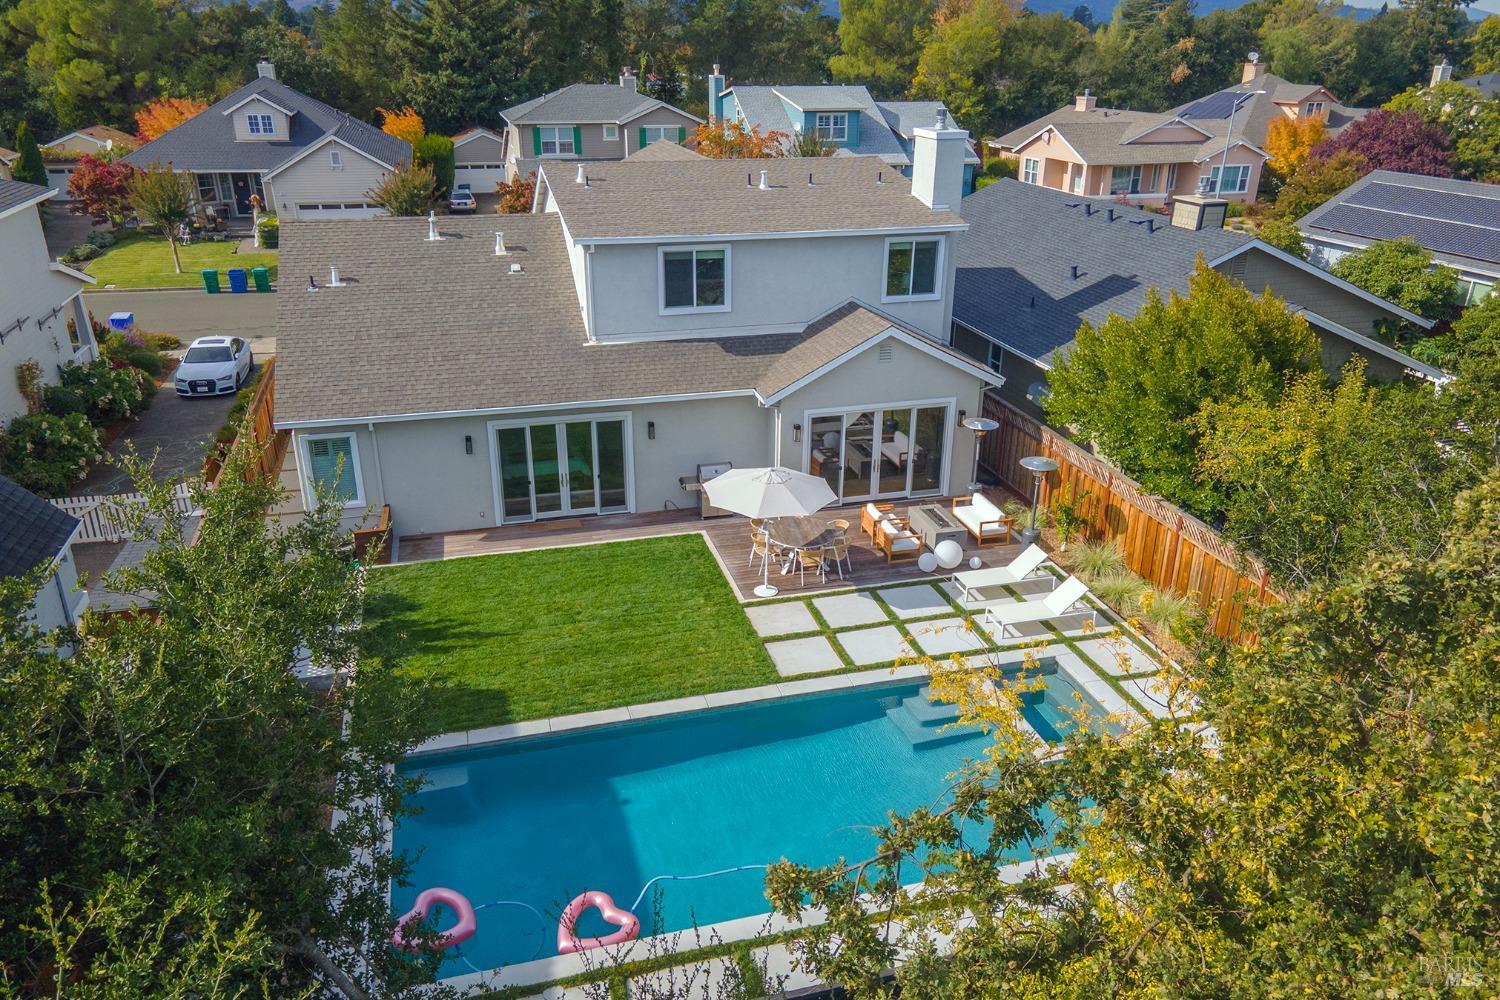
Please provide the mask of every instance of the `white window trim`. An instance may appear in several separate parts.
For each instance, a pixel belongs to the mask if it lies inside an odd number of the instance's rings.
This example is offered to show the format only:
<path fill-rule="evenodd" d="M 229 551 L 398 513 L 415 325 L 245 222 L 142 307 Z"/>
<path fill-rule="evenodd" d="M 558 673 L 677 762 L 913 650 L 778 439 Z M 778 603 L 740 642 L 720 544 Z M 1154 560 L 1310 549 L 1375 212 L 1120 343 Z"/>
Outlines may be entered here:
<path fill-rule="evenodd" d="M 926 491 L 906 490 L 884 494 L 877 490 L 868 496 L 873 500 L 903 497 L 930 497 L 949 493 L 950 479 L 956 464 L 953 451 L 957 397 L 946 397 L 807 409 L 802 412 L 802 426 L 810 429 L 813 419 L 818 417 L 866 412 L 941 407 L 945 408 L 942 470 L 938 489 Z M 813 437 L 810 432 L 803 435 L 801 450 L 801 468 L 804 472 L 810 468 L 810 459 Z M 907 483 L 912 481 L 912 470 L 908 463 Z"/>
<path fill-rule="evenodd" d="M 350 456 L 350 465 L 354 476 L 355 496 L 342 504 L 345 509 L 365 506 L 365 501 L 359 454 L 358 433 L 353 430 L 318 434 L 303 435 L 300 440 L 299 456 L 302 461 L 302 469 L 305 470 L 303 485 L 304 499 L 310 509 L 316 501 L 316 495 L 313 487 L 310 443 L 317 440 L 347 438 L 351 441 Z"/>
<path fill-rule="evenodd" d="M 1034 157 L 1023 157 L 1022 162 L 1022 182 L 1039 186 L 1041 178 L 1040 158 Z"/>
<path fill-rule="evenodd" d="M 554 419 L 529 418 L 509 420 L 492 420 L 486 422 L 486 434 L 490 459 L 492 486 L 493 521 L 494 525 L 543 522 L 547 517 L 506 520 L 503 511 L 500 458 L 496 438 L 499 429 L 554 425 L 560 423 L 614 421 L 623 421 L 626 498 L 626 509 L 622 511 L 599 512 L 582 516 L 608 517 L 616 514 L 636 512 L 633 424 L 632 411 L 613 411 L 597 412 L 561 413 Z"/>
<path fill-rule="evenodd" d="M 814 118 L 815 130 L 819 137 L 826 141 L 833 142 L 848 142 L 848 127 L 849 117 L 848 112 L 814 112 Z M 828 120 L 828 125 L 824 126 L 821 121 L 825 116 Z"/>
<path fill-rule="evenodd" d="M 732 307 L 732 250 L 729 244 L 682 245 L 658 246 L 658 298 L 659 316 L 686 314 L 731 312 Z M 724 304 L 715 306 L 697 306 L 667 307 L 665 300 L 665 256 L 666 252 L 703 251 L 720 251 L 724 252 L 724 267 L 725 281 Z M 696 300 L 696 266 L 694 272 L 694 297 Z"/>
<path fill-rule="evenodd" d="M 1165 182 L 1163 190 L 1169 192 L 1176 187 L 1178 176 L 1178 164 L 1172 163 L 1167 166 Z"/>
<path fill-rule="evenodd" d="M 343 170 L 343 165 L 341 153 L 338 149 L 331 149 L 329 152 L 330 161 L 329 159 L 331 169 L 337 171 Z"/>
<path fill-rule="evenodd" d="M 1250 175 L 1250 166 L 1245 164 L 1230 164 L 1222 168 L 1218 165 L 1213 165 L 1204 179 L 1206 184 L 1205 193 L 1214 194 L 1241 194 L 1247 192 Z M 1222 178 L 1228 170 L 1235 170 L 1237 178 L 1241 178 L 1243 182 L 1241 187 L 1241 180 L 1237 179 L 1236 186 L 1231 189 L 1225 189 L 1222 184 Z"/>
<path fill-rule="evenodd" d="M 545 158 L 562 157 L 573 157 L 577 155 L 574 139 L 573 126 L 534 126 L 538 129 L 539 143 L 542 147 L 541 156 Z M 548 130 L 555 133 L 553 141 L 557 149 L 551 153 L 545 152 L 545 145 L 548 141 L 545 134 Z M 564 136 L 569 147 L 568 151 L 563 151 L 562 147 Z"/>
<path fill-rule="evenodd" d="M 672 125 L 642 125 L 641 129 L 647 133 L 647 146 L 657 141 L 665 140 L 675 143 L 677 142 L 678 126 Z M 648 137 L 654 130 L 657 134 L 657 138 L 653 139 Z"/>
<path fill-rule="evenodd" d="M 932 301 L 942 299 L 944 288 L 946 242 L 943 238 L 912 236 L 887 237 L 884 243 L 880 281 L 882 303 L 890 303 Z M 937 254 L 934 267 L 934 291 L 930 293 L 899 295 L 894 296 L 887 294 L 887 279 L 889 272 L 889 257 L 891 245 L 896 242 L 913 243 L 913 267 L 915 258 L 915 244 L 922 242 L 937 242 Z"/>
<path fill-rule="evenodd" d="M 602 125 L 603 139 L 607 141 L 617 141 L 619 137 L 618 125 L 613 123 L 606 123 Z"/>
<path fill-rule="evenodd" d="M 247 114 L 247 134 L 258 136 L 275 136 L 275 121 L 274 116 L 260 112 L 251 112 Z M 266 128 L 260 129 L 256 128 L 257 124 L 265 124 Z"/>
<path fill-rule="evenodd" d="M 1326 105 L 1324 101 L 1308 101 L 1306 107 L 1306 114 L 1310 116 L 1324 113 L 1326 109 Z"/>

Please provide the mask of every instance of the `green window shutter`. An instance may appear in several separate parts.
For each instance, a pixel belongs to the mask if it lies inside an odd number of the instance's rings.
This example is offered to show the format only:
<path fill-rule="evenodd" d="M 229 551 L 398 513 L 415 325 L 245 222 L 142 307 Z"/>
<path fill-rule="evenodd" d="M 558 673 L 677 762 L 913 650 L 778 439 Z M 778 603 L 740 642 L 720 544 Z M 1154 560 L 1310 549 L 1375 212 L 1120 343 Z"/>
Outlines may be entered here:
<path fill-rule="evenodd" d="M 331 490 L 334 499 L 342 502 L 354 499 L 356 492 L 352 462 L 352 446 L 350 437 L 317 439 L 309 442 L 309 456 L 313 481 L 321 487 Z"/>
<path fill-rule="evenodd" d="M 532 130 L 534 156 L 539 157 L 542 155 L 540 129 L 533 125 Z"/>
<path fill-rule="evenodd" d="M 686 137 L 686 130 L 685 126 L 678 126 L 678 135 L 677 142 L 681 144 L 685 143 Z"/>
<path fill-rule="evenodd" d="M 575 155 L 583 155 L 581 135 L 582 137 L 581 127 L 576 125 L 573 128 L 573 137 L 574 151 Z"/>
<path fill-rule="evenodd" d="M 639 134 L 639 148 L 644 149 L 647 145 L 647 131 L 645 127 L 641 127 Z"/>

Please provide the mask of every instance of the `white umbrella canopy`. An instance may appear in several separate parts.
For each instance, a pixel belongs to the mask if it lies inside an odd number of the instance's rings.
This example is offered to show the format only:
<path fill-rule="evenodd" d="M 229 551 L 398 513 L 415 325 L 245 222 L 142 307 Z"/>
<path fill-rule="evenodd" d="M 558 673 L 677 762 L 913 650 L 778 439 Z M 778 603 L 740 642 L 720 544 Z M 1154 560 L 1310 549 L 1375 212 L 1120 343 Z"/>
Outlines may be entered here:
<path fill-rule="evenodd" d="M 825 479 L 781 467 L 733 469 L 706 482 L 704 486 L 710 505 L 752 518 L 771 518 L 807 515 L 834 502 L 836 496 Z"/>

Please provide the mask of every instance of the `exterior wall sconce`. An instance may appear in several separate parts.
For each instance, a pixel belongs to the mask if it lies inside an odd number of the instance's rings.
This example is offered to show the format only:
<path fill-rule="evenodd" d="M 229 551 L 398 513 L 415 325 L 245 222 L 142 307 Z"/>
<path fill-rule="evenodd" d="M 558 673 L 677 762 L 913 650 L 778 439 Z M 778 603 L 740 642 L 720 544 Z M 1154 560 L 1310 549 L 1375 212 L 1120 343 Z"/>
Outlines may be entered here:
<path fill-rule="evenodd" d="M 968 412 L 964 409 L 958 409 L 958 421 L 959 425 L 963 425 Z"/>
<path fill-rule="evenodd" d="M 464 435 L 464 442 L 465 452 L 468 456 L 473 454 L 473 442 L 472 435 Z"/>
<path fill-rule="evenodd" d="M 800 422 L 793 423 L 794 443 L 801 443 L 803 426 Z"/>
<path fill-rule="evenodd" d="M 656 436 L 655 421 L 647 421 L 647 435 L 649 440 L 655 440 Z"/>

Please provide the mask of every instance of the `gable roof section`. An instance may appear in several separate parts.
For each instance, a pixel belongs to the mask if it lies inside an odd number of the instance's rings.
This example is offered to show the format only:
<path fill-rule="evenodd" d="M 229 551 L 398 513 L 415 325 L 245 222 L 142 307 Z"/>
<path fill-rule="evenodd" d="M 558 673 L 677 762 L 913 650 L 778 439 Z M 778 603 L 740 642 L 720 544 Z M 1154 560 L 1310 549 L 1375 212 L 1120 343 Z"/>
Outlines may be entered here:
<path fill-rule="evenodd" d="M 691 161 L 705 159 L 702 155 L 676 142 L 666 139 L 658 139 L 644 148 L 629 154 L 628 159 L 637 162 Z"/>
<path fill-rule="evenodd" d="M 795 86 L 744 85 L 728 88 L 725 93 L 732 93 L 738 108 L 738 116 L 747 127 L 757 127 L 763 132 L 778 131 L 794 137 L 799 130 L 787 113 L 783 99 L 808 112 L 825 111 L 842 111 L 859 116 L 859 142 L 840 147 L 837 153 L 878 156 L 886 163 L 897 166 L 909 166 L 910 159 L 898 136 L 866 87 L 854 85 L 825 85 Z"/>
<path fill-rule="evenodd" d="M 18 577 L 40 566 L 49 565 L 61 552 L 79 525 L 78 519 L 5 477 L 0 475 L 0 577 Z"/>
<path fill-rule="evenodd" d="M 1275 258 L 1384 310 L 1423 329 L 1430 329 L 1435 323 L 1395 303 L 1384 299 L 1320 267 L 1256 238 L 1247 246 L 1208 261 L 1210 266 L 1216 266 L 1252 248 Z"/>
<path fill-rule="evenodd" d="M 675 107 L 626 87 L 610 84 L 580 84 L 567 86 L 504 110 L 500 114 L 512 125 L 551 124 L 622 123 L 653 109 L 667 108 L 692 121 L 702 121 Z"/>
<path fill-rule="evenodd" d="M 1181 105 L 1168 113 L 1192 119 L 1202 124 L 1212 121 L 1225 122 L 1232 107 L 1239 106 L 1234 116 L 1235 132 L 1257 146 L 1264 146 L 1269 123 L 1286 115 L 1279 105 L 1298 104 L 1322 91 L 1325 95 L 1326 126 L 1329 134 L 1336 135 L 1351 123 L 1364 115 L 1367 110 L 1345 106 L 1320 84 L 1296 84 L 1267 72 L 1252 81 L 1229 87 Z"/>
<path fill-rule="evenodd" d="M 241 170 L 271 172 L 281 168 L 331 136 L 378 163 L 393 167 L 411 160 L 410 144 L 268 77 L 257 77 L 199 114 L 124 157 L 125 161 L 139 167 L 169 163 L 179 171 Z M 288 140 L 236 141 L 232 116 L 226 112 L 256 97 L 292 110 Z"/>
<path fill-rule="evenodd" d="M 104 125 L 93 125 L 71 131 L 52 140 L 47 145 L 55 144 L 76 136 L 81 136 L 96 141 L 102 145 L 112 143 L 130 148 L 137 144 L 137 139 L 133 136 L 118 129 Z"/>
<path fill-rule="evenodd" d="M 1020 150 L 1050 129 L 1085 162 L 1092 165 L 1128 165 L 1177 162 L 1190 163 L 1224 152 L 1228 120 L 1206 120 L 1182 121 L 1177 115 L 1099 108 L 1089 111 L 1079 111 L 1069 105 L 990 142 L 994 146 L 1013 152 Z M 1206 136 L 1198 141 L 1167 140 L 1150 141 L 1151 132 L 1172 124 L 1193 128 Z"/>
<path fill-rule="evenodd" d="M 481 126 L 472 126 L 462 130 L 451 138 L 456 148 L 471 140 L 482 136 L 491 138 L 497 141 L 503 141 L 503 135 L 488 128 Z"/>
<path fill-rule="evenodd" d="M 332 264 L 353 281 L 340 289 L 290 289 L 278 298 L 278 426 L 311 426 L 607 404 L 646 399 L 740 396 L 762 400 L 877 337 L 896 336 L 982 378 L 974 362 L 856 303 L 844 304 L 797 333 L 603 344 L 586 340 L 560 220 L 555 214 L 507 216 L 504 228 L 509 257 L 492 255 L 494 218 L 444 217 L 439 222 L 445 240 L 428 243 L 426 219 L 390 218 L 284 223 L 280 253 L 287 273 L 322 273 Z M 419 353 L 430 362 L 417 367 L 387 365 L 379 359 Z M 521 263 L 522 274 L 509 274 L 510 263 Z M 444 331 L 440 339 L 430 337 L 435 324 Z"/>
<path fill-rule="evenodd" d="M 593 163 L 587 168 L 589 187 L 577 183 L 573 161 L 546 161 L 540 169 L 574 240 L 578 242 L 657 242 L 674 239 L 791 234 L 936 230 L 962 229 L 965 221 L 953 212 L 935 212 L 911 195 L 911 183 L 876 157 L 841 157 L 637 162 L 637 157 Z M 771 190 L 759 190 L 759 171 L 766 170 Z M 806 183 L 810 172 L 815 184 Z"/>
<path fill-rule="evenodd" d="M 0 217 L 5 217 L 27 206 L 37 204 L 56 193 L 55 189 L 51 189 L 26 182 L 0 179 Z"/>

